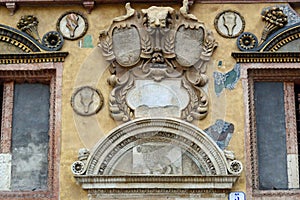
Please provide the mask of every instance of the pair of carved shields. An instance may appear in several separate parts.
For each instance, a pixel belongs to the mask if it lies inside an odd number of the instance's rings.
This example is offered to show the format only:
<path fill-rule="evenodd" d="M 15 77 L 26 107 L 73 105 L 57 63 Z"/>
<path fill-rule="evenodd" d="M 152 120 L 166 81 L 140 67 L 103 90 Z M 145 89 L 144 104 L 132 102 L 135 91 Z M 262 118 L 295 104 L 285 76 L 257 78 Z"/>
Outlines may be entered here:
<path fill-rule="evenodd" d="M 188 4 L 183 2 L 183 6 L 177 11 L 170 7 L 159 7 L 155 6 L 137 11 L 131 8 L 128 2 L 125 7 L 126 9 L 126 14 L 122 16 L 114 18 L 111 26 L 106 30 L 101 32 L 99 45 L 102 49 L 103 54 L 107 61 L 111 62 L 110 70 L 112 74 L 108 81 L 113 87 L 110 97 L 110 107 L 111 115 L 115 120 L 126 121 L 139 117 L 163 116 L 180 118 L 189 121 L 196 119 L 202 119 L 207 115 L 208 107 L 207 96 L 202 88 L 207 84 L 206 66 L 214 50 L 217 45 L 211 32 L 206 30 L 203 23 L 198 21 L 194 15 L 188 13 Z"/>

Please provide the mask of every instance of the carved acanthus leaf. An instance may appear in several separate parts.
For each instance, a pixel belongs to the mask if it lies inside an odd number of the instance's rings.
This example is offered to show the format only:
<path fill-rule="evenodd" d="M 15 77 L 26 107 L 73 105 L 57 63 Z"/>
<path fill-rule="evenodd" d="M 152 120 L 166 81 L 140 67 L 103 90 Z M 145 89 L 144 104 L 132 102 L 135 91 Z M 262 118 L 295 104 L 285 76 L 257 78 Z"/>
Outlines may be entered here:
<path fill-rule="evenodd" d="M 127 94 L 129 90 L 133 87 L 134 83 L 132 76 L 131 77 L 130 75 L 125 77 L 125 81 L 124 82 L 118 81 L 120 80 L 115 78 L 117 77 L 112 78 L 115 85 L 115 87 L 112 91 L 110 95 L 109 105 L 110 105 L 111 116 L 116 120 L 125 122 L 130 120 L 133 119 L 133 112 L 127 104 L 126 99 L 125 99 Z"/>

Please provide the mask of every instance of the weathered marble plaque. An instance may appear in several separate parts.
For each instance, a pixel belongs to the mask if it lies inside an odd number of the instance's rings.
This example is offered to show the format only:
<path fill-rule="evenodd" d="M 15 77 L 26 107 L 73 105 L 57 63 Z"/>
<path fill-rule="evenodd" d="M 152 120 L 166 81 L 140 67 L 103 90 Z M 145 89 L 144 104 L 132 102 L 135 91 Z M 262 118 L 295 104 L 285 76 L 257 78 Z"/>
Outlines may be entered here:
<path fill-rule="evenodd" d="M 189 101 L 189 95 L 186 90 L 181 87 L 181 79 L 169 79 L 158 82 L 151 80 L 135 80 L 135 88 L 128 92 L 126 99 L 128 104 L 135 112 L 135 117 L 163 117 L 165 116 L 180 117 L 182 108 L 183 109 L 188 105 Z"/>

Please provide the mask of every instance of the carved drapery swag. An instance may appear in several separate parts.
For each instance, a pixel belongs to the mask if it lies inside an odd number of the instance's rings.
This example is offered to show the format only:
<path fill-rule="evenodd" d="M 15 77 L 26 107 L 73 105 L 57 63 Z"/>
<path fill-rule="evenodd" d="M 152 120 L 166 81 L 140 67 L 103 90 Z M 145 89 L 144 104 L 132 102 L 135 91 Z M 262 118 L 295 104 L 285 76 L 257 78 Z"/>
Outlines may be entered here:
<path fill-rule="evenodd" d="M 160 115 L 179 118 L 184 120 L 190 122 L 196 119 L 203 119 L 207 115 L 208 109 L 208 98 L 203 88 L 207 83 L 208 79 L 206 73 L 207 64 L 217 44 L 214 39 L 212 32 L 206 30 L 203 23 L 197 20 L 195 16 L 188 13 L 188 8 L 185 4 L 177 11 L 170 7 L 159 7 L 153 6 L 149 8 L 138 11 L 131 8 L 128 2 L 125 7 L 127 12 L 125 15 L 113 19 L 112 25 L 107 30 L 100 33 L 100 40 L 99 45 L 102 49 L 104 57 L 110 62 L 110 69 L 111 75 L 107 82 L 114 88 L 110 95 L 109 104 L 111 115 L 115 120 L 125 122 L 140 117 L 153 117 Z M 152 102 L 145 94 L 143 98 L 137 97 L 143 95 L 138 92 L 142 89 L 152 94 Z M 165 97 L 157 96 L 165 93 L 169 93 Z M 161 89 L 167 87 L 167 90 Z"/>

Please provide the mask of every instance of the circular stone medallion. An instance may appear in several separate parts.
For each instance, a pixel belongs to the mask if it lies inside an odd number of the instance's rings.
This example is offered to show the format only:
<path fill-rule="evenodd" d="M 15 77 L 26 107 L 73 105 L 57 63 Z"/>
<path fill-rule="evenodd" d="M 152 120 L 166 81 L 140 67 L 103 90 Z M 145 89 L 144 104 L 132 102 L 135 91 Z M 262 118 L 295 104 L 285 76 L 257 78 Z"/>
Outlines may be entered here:
<path fill-rule="evenodd" d="M 88 23 L 86 18 L 81 13 L 73 11 L 69 11 L 71 12 L 64 13 L 58 20 L 57 25 L 57 31 L 61 33 L 65 39 L 74 40 L 75 40 L 83 36 L 86 32 L 88 27 Z"/>
<path fill-rule="evenodd" d="M 230 38 L 234 38 L 239 36 L 244 30 L 245 26 L 245 22 L 243 17 L 237 12 L 232 10 L 225 10 L 216 16 L 214 23 L 215 28 L 220 35 L 224 37 Z"/>
<path fill-rule="evenodd" d="M 103 97 L 101 93 L 97 90 L 93 88 L 88 86 L 84 86 L 84 87 L 78 89 L 73 95 L 71 100 L 71 104 L 75 112 L 80 115 L 85 116 L 89 116 L 97 113 L 101 108 L 103 104 Z"/>

